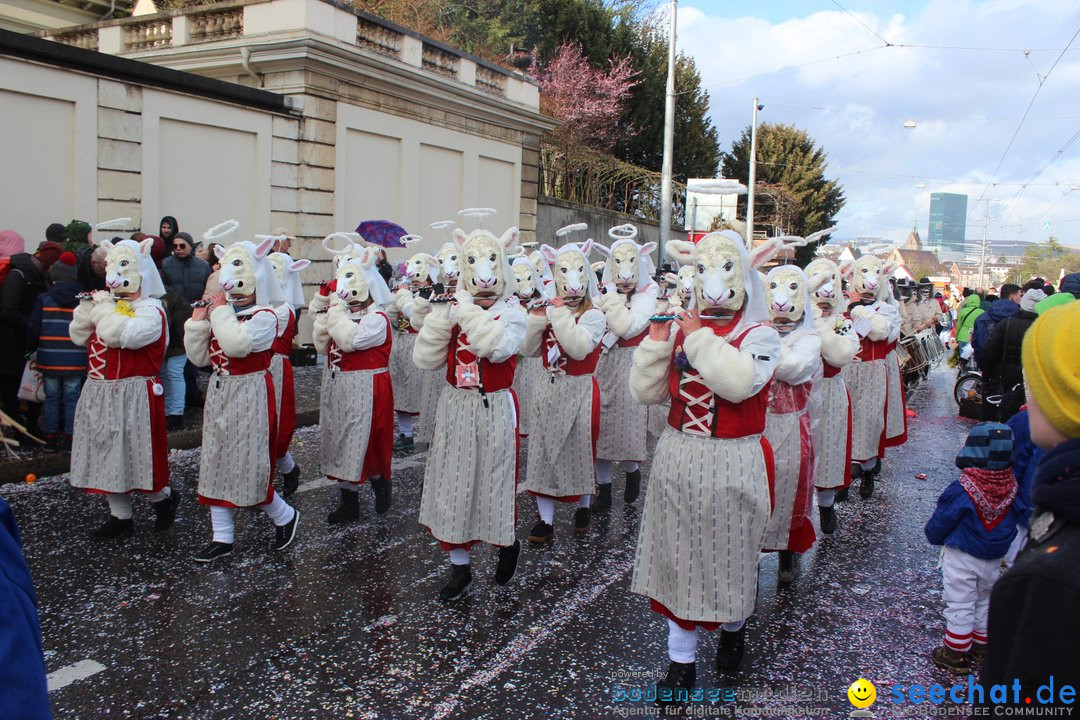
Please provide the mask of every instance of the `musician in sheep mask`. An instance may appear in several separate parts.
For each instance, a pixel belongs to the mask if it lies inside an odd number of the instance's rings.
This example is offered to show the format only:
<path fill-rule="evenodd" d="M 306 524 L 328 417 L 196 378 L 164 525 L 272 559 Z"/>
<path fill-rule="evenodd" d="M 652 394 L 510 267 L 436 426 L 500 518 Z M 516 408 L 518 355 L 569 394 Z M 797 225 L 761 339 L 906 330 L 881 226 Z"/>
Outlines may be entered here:
<path fill-rule="evenodd" d="M 360 484 L 370 484 L 373 491 L 375 512 L 381 515 L 389 510 L 392 500 L 391 469 L 394 435 L 393 392 L 389 369 L 393 340 L 390 319 L 382 308 L 393 301 L 388 286 L 378 271 L 375 249 L 356 244 L 352 233 L 335 233 L 323 239 L 324 248 L 335 256 L 335 276 L 332 282 L 321 287 L 308 306 L 313 320 L 313 341 L 317 351 L 327 357 L 320 394 L 321 467 L 326 476 L 338 484 L 340 503 L 327 517 L 328 524 L 343 524 L 358 521 L 361 515 L 359 500 Z M 344 246 L 334 247 L 343 240 Z"/>
<path fill-rule="evenodd" d="M 765 279 L 765 297 L 772 325 L 780 333 L 781 349 L 769 395 L 765 436 L 773 450 L 775 471 L 774 504 L 763 542 L 763 550 L 778 552 L 778 582 L 789 583 L 795 579 L 795 556 L 813 546 L 815 536 L 811 515 L 813 503 L 813 466 L 814 458 L 810 419 L 806 411 L 813 379 L 821 374 L 821 342 L 813 321 L 808 279 L 802 270 L 795 266 L 784 265 L 771 269 Z"/>
<path fill-rule="evenodd" d="M 529 435 L 529 424 L 532 414 L 532 401 L 535 389 L 541 381 L 548 379 L 541 358 L 521 355 L 518 359 L 513 389 L 518 402 L 519 412 L 519 433 L 523 438 Z M 530 304 L 548 300 L 548 290 L 552 287 L 549 268 L 546 280 L 541 270 L 537 268 L 533 257 L 519 256 L 514 258 L 511 265 L 517 282 L 515 295 L 524 308 Z M 534 257 L 540 257 L 539 252 L 535 252 Z"/>
<path fill-rule="evenodd" d="M 830 260 L 819 257 L 804 268 L 810 282 L 815 323 L 820 340 L 823 372 L 814 382 L 809 404 L 814 452 L 814 482 L 817 492 L 820 526 L 825 535 L 833 534 L 837 525 L 834 503 L 838 491 L 846 491 L 851 481 L 851 442 L 852 438 L 851 401 L 841 370 L 853 360 L 859 349 L 858 339 L 846 314 L 847 302 L 843 289 L 843 280 L 838 266 Z"/>
<path fill-rule="evenodd" d="M 197 562 L 209 563 L 232 553 L 234 541 L 234 515 L 236 508 L 257 507 L 266 513 L 275 527 L 274 549 L 283 551 L 295 540 L 300 514 L 273 489 L 274 460 L 277 456 L 277 389 L 269 372 L 274 353 L 273 344 L 283 330 L 276 308 L 285 301 L 268 255 L 274 238 L 264 238 L 261 242 L 241 241 L 215 248 L 221 267 L 219 280 L 224 292 L 215 294 L 206 305 L 196 307 L 185 326 L 184 345 L 189 358 L 196 366 L 212 366 L 205 402 L 198 488 L 199 503 L 210 506 L 213 541 L 194 557 Z M 215 240 L 236 227 L 234 222 L 220 224 L 203 236 L 206 241 Z"/>
<path fill-rule="evenodd" d="M 840 267 L 856 297 L 850 306 L 849 313 L 861 349 L 855 360 L 844 367 L 842 373 L 852 401 L 853 430 L 851 458 L 853 477 L 860 477 L 860 496 L 865 499 L 872 496 L 875 480 L 880 471 L 885 448 L 889 443 L 891 425 L 896 426 L 895 413 L 899 410 L 901 432 L 904 428 L 902 392 L 899 387 L 899 369 L 897 364 L 895 384 L 891 377 L 889 356 L 899 338 L 901 321 L 897 305 L 890 287 L 889 278 L 897 266 L 868 254 Z"/>
<path fill-rule="evenodd" d="M 780 337 L 770 325 L 763 288 L 755 267 L 764 263 L 780 246 L 770 242 L 750 254 L 735 231 L 708 233 L 698 244 L 671 240 L 667 253 L 695 271 L 691 308 L 677 312 L 675 333 L 669 320 L 650 323 L 649 336 L 635 350 L 630 378 L 631 393 L 637 401 L 652 405 L 671 397 L 668 425 L 655 448 L 638 542 L 631 591 L 650 597 L 652 608 L 667 619 L 669 668 L 660 688 L 692 687 L 696 681 L 696 627 L 713 630 L 723 626 L 715 663 L 720 670 L 733 670 L 740 664 L 745 648 L 745 619 L 752 613 L 756 599 L 758 558 L 770 512 L 770 481 L 771 451 L 763 436 L 771 381 L 781 352 Z"/>
<path fill-rule="evenodd" d="M 544 245 L 541 250 L 553 273 L 555 292 L 548 306 L 531 309 L 522 354 L 541 358 L 548 376 L 534 389 L 525 487 L 536 499 L 539 517 L 527 538 L 534 544 L 548 543 L 554 536 L 553 521 L 556 502 L 576 503 L 575 533 L 586 533 L 591 522 L 589 506 L 595 489 L 594 469 L 600 405 L 599 390 L 594 375 L 601 351 L 601 340 L 607 327 L 603 312 L 594 306 L 598 300 L 596 278 L 587 259 L 593 243 L 588 240 L 583 244 L 568 243 L 557 249 Z"/>
<path fill-rule="evenodd" d="M 440 264 L 437 258 L 427 253 L 419 252 L 412 255 L 406 262 L 401 285 L 394 292 L 394 302 L 388 308 L 394 330 L 394 339 L 390 365 L 390 370 L 394 391 L 394 404 L 398 430 L 393 449 L 404 453 L 414 448 L 414 420 L 419 414 L 423 428 L 430 429 L 433 424 L 435 408 L 443 382 L 440 373 L 423 371 L 417 368 L 412 358 L 417 333 L 422 326 L 424 315 L 417 310 L 420 292 L 431 293 L 430 289 L 438 280 Z M 429 443 L 433 433 L 427 432 L 422 440 Z M 409 243 L 418 238 L 407 236 Z"/>
<path fill-rule="evenodd" d="M 127 240 L 101 247 L 106 253 L 106 290 L 84 296 L 74 310 L 69 330 L 72 341 L 87 348 L 87 377 L 76 408 L 71 457 L 70 485 L 105 495 L 111 515 L 106 522 L 91 533 L 98 540 L 133 534 L 133 494 L 143 494 L 152 502 L 155 512 L 155 533 L 169 529 L 175 518 L 179 493 L 169 487 L 164 391 L 158 377 L 169 340 L 166 314 L 159 298 L 166 292 L 150 253 L 155 239 L 149 237 L 139 242 Z"/>
<path fill-rule="evenodd" d="M 274 342 L 270 369 L 276 391 L 275 397 L 278 422 L 278 432 L 275 444 L 276 451 L 275 468 L 282 476 L 282 496 L 288 498 L 298 487 L 300 470 L 289 450 L 296 424 L 295 395 L 293 368 L 290 358 L 294 339 L 297 333 L 297 314 L 306 306 L 299 272 L 311 265 L 308 259 L 293 260 L 291 256 L 283 252 L 271 252 L 268 257 L 273 267 L 285 301 L 275 308 L 279 318 L 279 334 Z M 288 236 L 269 236 L 279 244 L 287 240 Z M 257 236 L 258 240 L 267 236 Z"/>
<path fill-rule="evenodd" d="M 603 268 L 602 282 L 605 292 L 601 297 L 600 306 L 605 315 L 607 330 L 602 341 L 604 347 L 596 371 L 601 400 L 600 433 L 597 444 L 596 474 L 598 492 L 591 509 L 596 513 L 610 508 L 613 462 L 621 461 L 625 474 L 624 503 L 635 503 L 640 491 L 640 462 L 645 459 L 648 425 L 648 407 L 634 401 L 630 395 L 628 382 L 634 350 L 648 333 L 649 318 L 656 313 L 659 288 L 652 278 L 656 271 L 651 256 L 657 245 L 651 242 L 641 245 L 636 242 L 637 228 L 628 224 L 610 229 L 609 236 L 614 240 L 610 249 L 598 244 L 593 247 L 608 259 Z"/>
<path fill-rule="evenodd" d="M 506 586 L 516 573 L 520 544 L 515 537 L 518 432 L 516 403 L 511 389 L 526 324 L 525 314 L 515 296 L 516 281 L 506 255 L 518 244 L 519 230 L 511 227 L 499 237 L 482 228 L 467 234 L 458 227 L 452 234 L 462 268 L 453 302 L 434 303 L 415 342 L 414 359 L 419 368 L 444 371 L 445 381 L 436 412 L 434 436 L 426 462 L 419 520 L 448 554 L 452 568 L 450 580 L 438 593 L 447 602 L 461 598 L 471 586 L 470 548 L 478 541 L 500 548 L 494 582 Z"/>

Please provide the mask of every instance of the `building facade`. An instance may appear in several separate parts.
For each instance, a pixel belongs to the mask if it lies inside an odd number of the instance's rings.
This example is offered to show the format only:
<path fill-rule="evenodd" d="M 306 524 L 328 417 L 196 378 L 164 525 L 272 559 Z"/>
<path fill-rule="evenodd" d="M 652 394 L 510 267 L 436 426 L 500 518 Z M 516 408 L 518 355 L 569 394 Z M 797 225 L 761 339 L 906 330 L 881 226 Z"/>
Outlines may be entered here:
<path fill-rule="evenodd" d="M 932 249 L 946 253 L 963 253 L 965 249 L 967 214 L 967 195 L 951 193 L 931 193 L 931 199 L 927 245 Z"/>

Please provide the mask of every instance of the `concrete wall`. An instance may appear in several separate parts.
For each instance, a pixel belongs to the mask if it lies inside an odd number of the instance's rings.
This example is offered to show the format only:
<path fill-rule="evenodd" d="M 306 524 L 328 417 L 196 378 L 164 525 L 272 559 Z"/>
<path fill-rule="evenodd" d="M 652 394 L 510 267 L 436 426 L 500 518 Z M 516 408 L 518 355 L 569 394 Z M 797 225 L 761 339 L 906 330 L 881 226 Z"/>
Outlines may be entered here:
<path fill-rule="evenodd" d="M 584 222 L 589 225 L 588 237 L 592 237 L 596 241 L 608 245 L 612 242 L 607 233 L 614 226 L 632 222 L 639 230 L 638 243 L 659 242 L 659 224 L 621 213 L 572 203 L 544 196 L 539 199 L 538 205 L 536 238 L 539 242 L 557 246 L 561 244 L 554 234 L 557 229 L 573 223 Z M 685 240 L 687 236 L 685 230 L 672 227 L 670 235 L 671 239 Z"/>

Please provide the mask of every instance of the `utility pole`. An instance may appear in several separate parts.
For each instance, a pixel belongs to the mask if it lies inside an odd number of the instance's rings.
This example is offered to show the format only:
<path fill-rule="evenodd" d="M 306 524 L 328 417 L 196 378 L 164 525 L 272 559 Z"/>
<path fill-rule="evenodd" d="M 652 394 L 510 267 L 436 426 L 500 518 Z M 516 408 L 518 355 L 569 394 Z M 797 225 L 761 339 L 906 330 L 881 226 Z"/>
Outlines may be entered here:
<path fill-rule="evenodd" d="M 755 97 L 753 101 L 753 106 L 751 140 L 749 162 L 749 169 L 746 217 L 747 235 L 746 241 L 748 249 L 753 247 L 754 225 L 754 208 L 756 173 L 757 122 L 759 110 L 763 107 L 759 102 L 759 98 Z"/>
<path fill-rule="evenodd" d="M 988 220 L 989 198 L 985 198 L 984 213 L 982 233 L 981 249 L 979 269 L 979 285 L 981 289 L 986 289 L 985 267 L 986 255 L 988 244 L 987 227 L 988 229 Z"/>
<path fill-rule="evenodd" d="M 670 232 L 672 217 L 672 200 L 673 148 L 674 122 L 676 96 L 675 91 L 676 43 L 677 0 L 670 0 L 670 26 L 668 68 L 666 92 L 661 193 L 661 212 L 659 234 L 658 267 L 662 264 L 667 243 L 670 238 Z"/>

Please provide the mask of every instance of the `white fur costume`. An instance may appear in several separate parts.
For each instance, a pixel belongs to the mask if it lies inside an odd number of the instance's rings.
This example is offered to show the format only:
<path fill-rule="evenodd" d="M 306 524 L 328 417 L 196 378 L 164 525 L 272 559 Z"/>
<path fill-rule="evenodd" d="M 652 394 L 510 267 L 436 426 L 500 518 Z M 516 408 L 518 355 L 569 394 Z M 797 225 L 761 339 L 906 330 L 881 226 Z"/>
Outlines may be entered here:
<path fill-rule="evenodd" d="M 478 541 L 506 547 L 514 543 L 517 464 L 517 408 L 512 391 L 517 355 L 525 334 L 525 314 L 514 297 L 516 281 L 505 254 L 520 238 L 517 228 L 509 228 L 500 239 L 482 229 L 467 235 L 458 228 L 454 233 L 456 251 L 464 258 L 456 292 L 457 304 L 433 304 L 415 343 L 414 358 L 418 367 L 443 373 L 443 388 L 436 413 L 435 431 L 426 466 L 419 518 L 445 550 L 463 549 Z M 494 293 L 497 299 L 487 310 L 472 302 L 477 292 Z"/>
<path fill-rule="evenodd" d="M 519 415 L 519 433 L 523 438 L 529 434 L 529 423 L 532 413 L 533 393 L 538 384 L 547 378 L 541 358 L 521 355 L 518 360 L 513 388 L 518 401 Z M 531 302 L 548 298 L 548 288 L 541 273 L 529 258 L 519 256 L 513 260 L 512 266 L 517 282 L 517 294 L 519 302 L 525 307 Z"/>
<path fill-rule="evenodd" d="M 752 613 L 756 596 L 758 555 L 770 512 L 769 483 L 766 468 L 767 445 L 763 440 L 768 389 L 781 351 L 778 333 L 765 324 L 768 319 L 761 282 L 741 238 L 731 231 L 708 234 L 698 245 L 672 240 L 668 252 L 698 270 L 691 302 L 696 305 L 738 311 L 737 320 L 724 326 L 710 322 L 684 339 L 675 331 L 666 342 L 645 338 L 635 352 L 630 380 L 631 393 L 640 403 L 655 404 L 672 397 L 672 416 L 656 447 L 640 529 L 631 591 L 652 598 L 655 610 L 688 625 L 742 621 Z M 770 247 L 753 258 L 760 262 L 777 247 Z"/>

